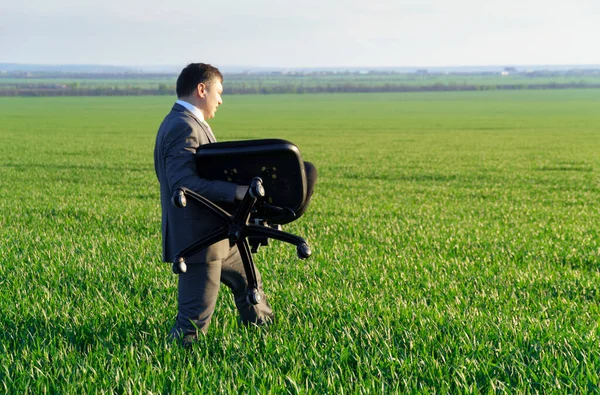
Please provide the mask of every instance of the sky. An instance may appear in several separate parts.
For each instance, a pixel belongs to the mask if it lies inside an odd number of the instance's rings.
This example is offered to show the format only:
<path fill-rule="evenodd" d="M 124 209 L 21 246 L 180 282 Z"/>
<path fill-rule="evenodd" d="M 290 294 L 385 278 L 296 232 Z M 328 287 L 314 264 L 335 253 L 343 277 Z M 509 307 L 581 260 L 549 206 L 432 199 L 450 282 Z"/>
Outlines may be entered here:
<path fill-rule="evenodd" d="M 84 64 L 134 66 L 184 65 L 191 62 L 205 62 L 219 66 L 289 67 L 413 67 L 600 64 L 600 54 L 597 43 L 600 38 L 600 0 L 594 0 L 354 0 L 212 0 L 208 1 L 126 0 L 0 0 L 0 63 L 61 64 Z"/>

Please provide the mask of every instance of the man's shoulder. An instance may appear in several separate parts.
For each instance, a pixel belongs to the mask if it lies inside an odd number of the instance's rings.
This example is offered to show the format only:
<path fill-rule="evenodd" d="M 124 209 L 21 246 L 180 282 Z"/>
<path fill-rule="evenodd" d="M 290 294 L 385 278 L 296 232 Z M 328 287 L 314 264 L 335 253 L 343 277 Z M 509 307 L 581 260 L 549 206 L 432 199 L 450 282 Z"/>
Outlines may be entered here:
<path fill-rule="evenodd" d="M 159 131 L 162 129 L 186 128 L 198 129 L 198 123 L 190 115 L 183 111 L 172 110 L 166 115 L 161 124 Z"/>

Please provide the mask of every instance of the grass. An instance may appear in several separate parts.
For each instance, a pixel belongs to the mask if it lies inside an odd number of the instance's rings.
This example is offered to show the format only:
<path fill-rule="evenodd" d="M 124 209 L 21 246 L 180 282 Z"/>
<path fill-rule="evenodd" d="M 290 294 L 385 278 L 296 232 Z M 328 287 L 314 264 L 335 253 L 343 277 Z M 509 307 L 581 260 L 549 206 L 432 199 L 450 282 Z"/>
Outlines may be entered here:
<path fill-rule="evenodd" d="M 228 96 L 211 125 L 220 140 L 273 137 L 290 139 L 319 170 L 319 179 L 311 207 L 304 217 L 286 228 L 308 239 L 315 253 L 309 261 L 297 261 L 293 247 L 276 242 L 258 252 L 256 259 L 278 321 L 269 329 L 239 327 L 232 298 L 224 287 L 209 332 L 190 352 L 165 343 L 176 309 L 176 278 L 160 260 L 160 206 L 152 156 L 156 128 L 174 100 L 166 97 L 124 98 L 0 98 L 0 392 L 31 393 L 54 392 L 225 392 L 358 393 L 402 392 L 599 392 L 600 379 L 600 135 L 599 90 L 576 91 L 264 96 Z"/>

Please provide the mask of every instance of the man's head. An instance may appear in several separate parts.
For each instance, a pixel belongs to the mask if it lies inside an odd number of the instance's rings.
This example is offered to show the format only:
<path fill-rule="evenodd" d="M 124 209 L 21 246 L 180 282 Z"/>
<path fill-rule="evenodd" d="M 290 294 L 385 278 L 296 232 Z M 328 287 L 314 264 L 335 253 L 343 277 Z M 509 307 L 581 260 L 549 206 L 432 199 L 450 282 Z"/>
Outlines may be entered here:
<path fill-rule="evenodd" d="M 177 80 L 176 89 L 177 95 L 179 99 L 184 100 L 192 104 L 201 110 L 206 120 L 214 117 L 217 107 L 222 103 L 223 81 L 223 77 L 220 71 L 215 67 L 209 64 L 199 63 L 191 63 L 182 70 Z"/>

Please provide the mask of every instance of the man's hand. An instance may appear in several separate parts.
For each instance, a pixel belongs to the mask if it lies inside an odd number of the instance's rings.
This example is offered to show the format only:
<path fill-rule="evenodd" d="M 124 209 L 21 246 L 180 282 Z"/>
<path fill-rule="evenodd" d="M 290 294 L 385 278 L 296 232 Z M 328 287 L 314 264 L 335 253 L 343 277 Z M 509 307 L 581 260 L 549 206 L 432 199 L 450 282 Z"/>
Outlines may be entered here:
<path fill-rule="evenodd" d="M 239 185 L 236 187 L 235 198 L 237 200 L 243 200 L 244 197 L 249 187 L 250 186 Z"/>

